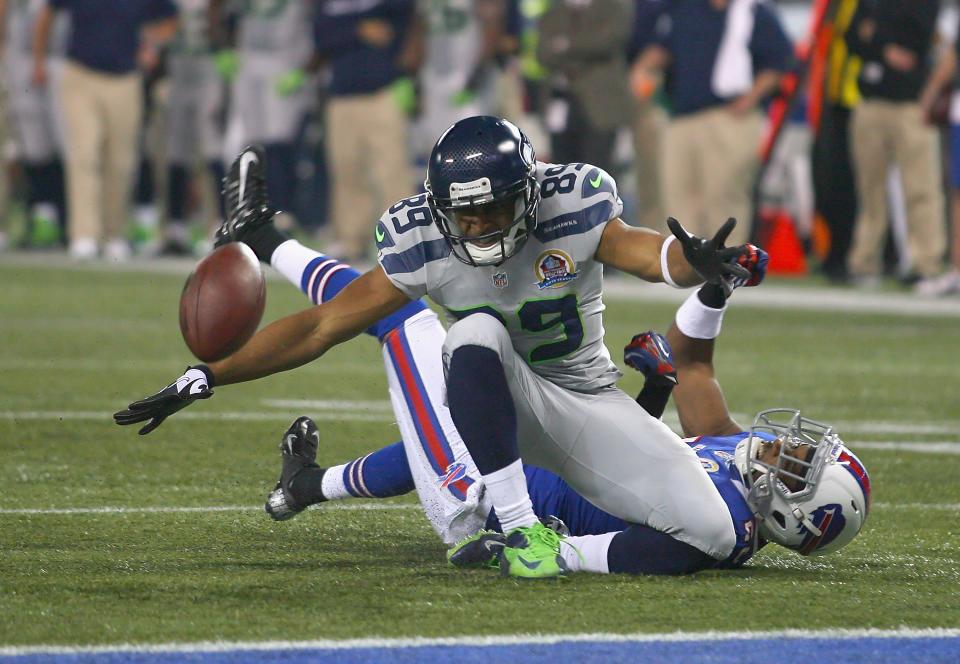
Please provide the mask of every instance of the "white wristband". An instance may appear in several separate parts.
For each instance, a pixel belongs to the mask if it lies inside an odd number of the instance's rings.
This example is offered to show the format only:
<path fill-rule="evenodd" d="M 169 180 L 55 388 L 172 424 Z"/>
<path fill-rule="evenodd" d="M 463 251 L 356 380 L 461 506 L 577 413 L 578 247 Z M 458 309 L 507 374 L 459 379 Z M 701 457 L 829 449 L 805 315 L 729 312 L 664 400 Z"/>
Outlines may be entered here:
<path fill-rule="evenodd" d="M 719 309 L 708 307 L 701 302 L 696 291 L 687 298 L 678 310 L 675 317 L 676 326 L 685 336 L 696 339 L 714 339 L 719 335 L 726 306 Z"/>
<path fill-rule="evenodd" d="M 664 282 L 675 288 L 684 288 L 678 285 L 672 278 L 669 272 L 668 263 L 668 249 L 672 242 L 676 240 L 675 235 L 670 235 L 663 243 L 660 254 L 660 263 L 662 275 Z"/>

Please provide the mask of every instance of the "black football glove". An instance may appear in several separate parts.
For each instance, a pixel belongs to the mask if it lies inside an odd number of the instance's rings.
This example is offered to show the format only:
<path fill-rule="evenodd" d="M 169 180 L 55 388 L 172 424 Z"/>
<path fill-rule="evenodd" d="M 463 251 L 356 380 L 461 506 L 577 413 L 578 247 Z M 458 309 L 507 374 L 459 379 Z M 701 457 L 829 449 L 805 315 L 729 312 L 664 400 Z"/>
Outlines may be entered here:
<path fill-rule="evenodd" d="M 728 295 L 731 288 L 729 282 L 731 278 L 749 279 L 752 275 L 750 271 L 738 263 L 739 257 L 747 251 L 745 246 L 726 248 L 723 244 L 737 223 L 734 218 L 730 217 L 710 240 L 689 235 L 675 218 L 670 217 L 667 221 L 668 227 L 680 243 L 686 260 L 706 283 L 723 285 Z"/>
<path fill-rule="evenodd" d="M 212 381 L 212 375 L 207 367 L 202 364 L 188 368 L 177 380 L 153 395 L 131 403 L 128 408 L 114 414 L 114 421 L 120 425 L 128 425 L 151 420 L 139 430 L 139 435 L 146 435 L 158 427 L 168 417 L 199 399 L 206 399 L 212 396 L 213 392 L 210 388 Z"/>

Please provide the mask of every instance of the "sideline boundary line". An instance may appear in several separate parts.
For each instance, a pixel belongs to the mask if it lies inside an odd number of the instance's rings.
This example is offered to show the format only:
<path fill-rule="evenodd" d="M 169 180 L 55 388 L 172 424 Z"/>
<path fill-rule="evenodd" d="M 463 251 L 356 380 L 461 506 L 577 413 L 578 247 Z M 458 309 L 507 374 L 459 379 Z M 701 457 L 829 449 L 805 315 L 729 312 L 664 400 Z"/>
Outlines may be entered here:
<path fill-rule="evenodd" d="M 220 641 L 187 643 L 129 644 L 86 646 L 37 645 L 0 647 L 0 656 L 40 654 L 156 653 L 210 653 L 240 651 L 301 650 L 311 649 L 344 650 L 367 648 L 413 648 L 435 646 L 470 646 L 539 645 L 571 642 L 626 643 L 721 641 L 744 641 L 777 638 L 800 640 L 804 639 L 917 638 L 960 638 L 960 628 L 918 628 L 902 627 L 897 629 L 848 629 L 804 630 L 796 629 L 762 632 L 758 631 L 724 632 L 719 631 L 621 634 L 605 633 L 559 634 L 527 634 L 428 638 L 424 637 L 398 638 L 369 638 L 338 640 L 274 641 L 233 642 Z"/>

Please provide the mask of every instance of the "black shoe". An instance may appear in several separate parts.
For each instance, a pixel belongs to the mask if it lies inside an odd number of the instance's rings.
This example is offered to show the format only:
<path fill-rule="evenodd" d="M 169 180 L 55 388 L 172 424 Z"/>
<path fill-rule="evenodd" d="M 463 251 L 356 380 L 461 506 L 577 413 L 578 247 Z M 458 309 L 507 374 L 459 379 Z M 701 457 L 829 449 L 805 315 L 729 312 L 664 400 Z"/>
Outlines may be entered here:
<path fill-rule="evenodd" d="M 223 181 L 223 195 L 225 199 L 225 219 L 216 231 L 214 245 L 218 247 L 233 241 L 242 241 L 254 230 L 271 223 L 276 212 L 267 205 L 265 152 L 260 146 L 248 146 L 242 150 L 231 166 Z"/>
<path fill-rule="evenodd" d="M 305 501 L 302 496 L 298 499 L 295 488 L 296 480 L 306 470 L 324 472 L 315 462 L 319 443 L 319 434 L 316 424 L 308 417 L 299 417 L 286 431 L 280 444 L 283 463 L 281 475 L 274 489 L 268 496 L 265 509 L 272 519 L 279 521 L 290 519 L 316 501 Z"/>

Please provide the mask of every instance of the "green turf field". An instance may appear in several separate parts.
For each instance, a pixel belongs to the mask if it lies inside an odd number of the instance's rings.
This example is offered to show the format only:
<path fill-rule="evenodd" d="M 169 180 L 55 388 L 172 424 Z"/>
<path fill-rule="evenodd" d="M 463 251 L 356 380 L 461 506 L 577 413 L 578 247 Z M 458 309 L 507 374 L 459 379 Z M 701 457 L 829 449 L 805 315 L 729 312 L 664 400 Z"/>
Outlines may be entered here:
<path fill-rule="evenodd" d="M 797 406 L 815 418 L 835 421 L 872 473 L 875 507 L 860 538 L 833 558 L 807 559 L 768 546 L 743 571 L 703 573 L 687 578 L 640 578 L 580 575 L 561 583 L 523 584 L 484 572 L 462 573 L 444 565 L 443 550 L 411 497 L 384 502 L 352 501 L 310 511 L 289 523 L 272 523 L 259 509 L 279 470 L 278 437 L 295 415 L 311 414 L 323 425 L 322 461 L 342 461 L 399 438 L 386 404 L 385 380 L 376 344 L 367 338 L 352 341 L 309 367 L 252 384 L 218 389 L 215 397 L 175 416 L 146 439 L 112 424 L 109 414 L 174 379 L 190 361 L 176 324 L 182 275 L 27 267 L 0 263 L 0 554 L 0 645 L 340 638 L 374 636 L 671 631 L 841 627 L 960 627 L 960 317 L 923 318 L 734 308 L 728 313 L 716 360 L 731 410 L 742 415 L 770 406 Z M 607 313 L 608 344 L 616 357 L 623 342 L 638 330 L 668 326 L 676 305 L 610 301 Z M 305 305 L 304 297 L 279 280 L 270 282 L 266 320 Z M 857 442 L 891 442 L 897 449 L 858 448 Z M 623 386 L 635 391 L 641 380 L 628 375 Z"/>

